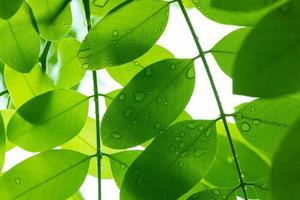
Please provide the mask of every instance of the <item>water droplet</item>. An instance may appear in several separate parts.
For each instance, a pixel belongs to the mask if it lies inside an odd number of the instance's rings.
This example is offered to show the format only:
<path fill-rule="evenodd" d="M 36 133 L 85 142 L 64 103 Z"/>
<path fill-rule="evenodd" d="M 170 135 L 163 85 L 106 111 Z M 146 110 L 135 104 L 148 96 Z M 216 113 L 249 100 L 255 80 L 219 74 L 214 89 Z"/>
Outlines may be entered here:
<path fill-rule="evenodd" d="M 164 105 L 168 105 L 168 101 L 166 101 L 165 100 Z"/>
<path fill-rule="evenodd" d="M 70 28 L 71 26 L 71 24 L 66 24 L 68 23 L 64 24 L 64 25 L 66 28 Z"/>
<path fill-rule="evenodd" d="M 137 184 L 141 184 L 143 182 L 143 178 L 142 177 L 138 177 L 137 180 Z"/>
<path fill-rule="evenodd" d="M 124 112 L 124 116 L 127 118 L 131 116 L 133 111 L 132 109 L 126 109 Z"/>
<path fill-rule="evenodd" d="M 236 119 L 241 120 L 243 117 L 241 113 L 236 113 L 238 114 L 235 114 Z"/>
<path fill-rule="evenodd" d="M 90 48 L 86 48 L 86 49 L 79 50 L 78 54 L 78 58 L 79 57 L 83 59 L 86 59 L 90 57 L 91 55 L 92 57 L 92 50 Z"/>
<path fill-rule="evenodd" d="M 185 157 L 186 156 L 188 152 L 186 151 L 182 152 L 180 155 L 181 157 Z"/>
<path fill-rule="evenodd" d="M 199 150 L 196 150 L 194 153 L 195 158 L 196 157 L 199 157 L 203 155 L 203 152 Z"/>
<path fill-rule="evenodd" d="M 212 190 L 213 194 L 218 195 L 222 194 L 220 193 L 222 192 L 218 189 L 214 189 Z"/>
<path fill-rule="evenodd" d="M 212 129 L 208 129 L 205 133 L 205 137 L 210 137 L 210 136 L 212 133 L 213 132 Z"/>
<path fill-rule="evenodd" d="M 170 66 L 171 69 L 174 70 L 176 69 L 176 66 L 173 62 Z"/>
<path fill-rule="evenodd" d="M 82 63 L 82 68 L 86 70 L 87 69 L 90 67 L 89 63 L 84 63 L 83 65 Z"/>
<path fill-rule="evenodd" d="M 187 127 L 191 129 L 194 129 L 198 124 L 198 122 L 189 122 L 188 124 L 187 122 Z"/>
<path fill-rule="evenodd" d="M 15 178 L 15 182 L 18 186 L 19 185 L 21 184 L 21 180 L 19 178 Z"/>
<path fill-rule="evenodd" d="M 187 70 L 186 75 L 186 77 L 189 79 L 194 79 L 195 77 L 195 71 L 193 66 L 192 66 Z"/>
<path fill-rule="evenodd" d="M 244 121 L 241 125 L 241 127 L 242 131 L 247 132 L 251 130 L 251 125 L 249 123 L 245 122 Z"/>
<path fill-rule="evenodd" d="M 183 140 L 182 139 L 182 138 L 178 136 L 174 136 L 174 140 L 179 141 Z"/>
<path fill-rule="evenodd" d="M 160 128 L 161 127 L 161 123 L 159 122 L 158 121 L 155 125 L 156 128 Z"/>
<path fill-rule="evenodd" d="M 181 143 L 179 146 L 180 148 L 184 148 L 185 147 L 185 143 Z"/>
<path fill-rule="evenodd" d="M 153 73 L 152 69 L 150 67 L 146 67 L 144 71 L 145 75 L 147 76 L 151 76 Z"/>
<path fill-rule="evenodd" d="M 119 34 L 118 30 L 114 29 L 116 30 L 113 30 L 113 34 L 112 32 L 113 37 L 117 37 Z"/>
<path fill-rule="evenodd" d="M 109 61 L 110 59 L 111 61 L 111 56 L 109 56 L 105 59 Z"/>
<path fill-rule="evenodd" d="M 144 100 L 145 96 L 143 92 L 136 92 L 135 95 L 135 100 L 138 102 L 140 102 Z"/>
<path fill-rule="evenodd" d="M 126 97 L 125 94 L 120 94 L 118 97 L 119 102 L 120 101 L 124 101 Z"/>
<path fill-rule="evenodd" d="M 138 123 L 138 120 L 134 120 L 131 122 L 135 125 L 139 124 Z"/>
<path fill-rule="evenodd" d="M 255 111 L 255 108 L 254 107 L 250 107 L 250 111 L 253 112 Z"/>
<path fill-rule="evenodd" d="M 121 137 L 121 135 L 117 132 L 113 132 L 112 135 L 112 137 L 116 139 L 120 139 Z"/>
<path fill-rule="evenodd" d="M 160 102 L 158 103 L 162 102 L 162 98 L 161 97 L 157 99 L 157 102 Z"/>
<path fill-rule="evenodd" d="M 150 95 L 152 95 L 154 93 L 150 91 L 149 90 L 147 94 Z"/>
<path fill-rule="evenodd" d="M 117 40 L 112 40 L 112 44 L 115 45 L 117 44 Z"/>
<path fill-rule="evenodd" d="M 131 46 L 133 44 L 133 40 L 129 40 L 128 42 Z"/>
<path fill-rule="evenodd" d="M 184 165 L 184 163 L 183 162 L 179 162 L 179 164 L 178 164 L 181 169 Z"/>
<path fill-rule="evenodd" d="M 123 163 L 121 166 L 122 169 L 125 169 L 126 167 Z"/>
<path fill-rule="evenodd" d="M 262 121 L 258 119 L 254 119 L 252 122 L 253 125 L 259 125 L 261 122 Z"/>
<path fill-rule="evenodd" d="M 97 7 L 103 7 L 107 4 L 108 0 L 93 0 L 93 4 Z"/>
<path fill-rule="evenodd" d="M 140 63 L 137 61 L 133 61 L 133 64 L 136 66 L 140 66 Z"/>
<path fill-rule="evenodd" d="M 186 132 L 182 131 L 180 134 L 181 137 L 185 136 Z"/>
<path fill-rule="evenodd" d="M 200 126 L 197 128 L 201 131 L 205 130 L 204 129 L 204 126 Z"/>

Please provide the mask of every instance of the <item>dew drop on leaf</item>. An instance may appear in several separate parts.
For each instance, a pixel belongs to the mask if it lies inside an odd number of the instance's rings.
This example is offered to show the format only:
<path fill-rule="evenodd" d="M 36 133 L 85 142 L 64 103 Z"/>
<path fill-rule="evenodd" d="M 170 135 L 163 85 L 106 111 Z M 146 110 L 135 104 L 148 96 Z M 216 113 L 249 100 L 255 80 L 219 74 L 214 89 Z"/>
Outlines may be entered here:
<path fill-rule="evenodd" d="M 186 77 L 189 79 L 194 79 L 195 78 L 195 74 L 194 67 L 190 67 L 187 71 L 186 73 Z"/>
<path fill-rule="evenodd" d="M 131 116 L 133 111 L 131 110 L 133 109 L 126 109 L 124 112 L 124 116 L 127 118 Z"/>
<path fill-rule="evenodd" d="M 88 69 L 90 65 L 88 63 L 84 63 L 83 65 L 82 63 L 82 68 L 84 69 Z"/>
<path fill-rule="evenodd" d="M 19 185 L 21 184 L 21 180 L 19 178 L 15 178 L 15 182 L 18 186 Z"/>
<path fill-rule="evenodd" d="M 113 132 L 112 135 L 113 138 L 116 139 L 120 139 L 121 137 L 121 135 L 117 132 Z"/>
<path fill-rule="evenodd" d="M 181 143 L 179 146 L 180 148 L 184 148 L 185 147 L 185 143 Z"/>
<path fill-rule="evenodd" d="M 136 92 L 134 96 L 135 96 L 135 101 L 140 102 L 144 100 L 145 96 L 143 92 Z"/>
<path fill-rule="evenodd" d="M 184 165 L 184 163 L 183 162 L 179 162 L 179 166 L 181 169 Z"/>
<path fill-rule="evenodd" d="M 146 67 L 144 72 L 146 76 L 151 76 L 153 73 L 151 68 L 147 67 L 147 69 Z"/>
<path fill-rule="evenodd" d="M 170 65 L 170 67 L 173 71 L 174 70 L 176 69 L 176 65 L 174 63 Z"/>
<path fill-rule="evenodd" d="M 156 129 L 157 128 L 160 128 L 161 127 L 161 123 L 159 122 L 155 124 Z"/>
<path fill-rule="evenodd" d="M 126 97 L 125 94 L 120 94 L 118 97 L 119 101 L 124 101 Z"/>
<path fill-rule="evenodd" d="M 97 7 L 104 7 L 108 2 L 108 0 L 93 0 L 93 4 Z"/>
<path fill-rule="evenodd" d="M 262 121 L 258 119 L 254 119 L 252 122 L 253 125 L 259 125 L 261 122 Z"/>
<path fill-rule="evenodd" d="M 247 132 L 251 130 L 251 125 L 249 123 L 245 122 L 243 122 L 241 126 L 242 131 Z"/>
<path fill-rule="evenodd" d="M 112 32 L 113 37 L 117 37 L 119 34 L 118 30 L 114 29 L 116 30 L 113 30 L 113 34 Z"/>
<path fill-rule="evenodd" d="M 117 40 L 112 40 L 112 44 L 115 45 L 117 44 Z"/>
<path fill-rule="evenodd" d="M 196 157 L 200 157 L 203 153 L 202 151 L 198 150 L 197 149 L 194 153 L 195 158 Z"/>
<path fill-rule="evenodd" d="M 219 195 L 221 194 L 221 191 L 218 189 L 214 189 L 212 192 L 214 193 L 212 194 Z"/>
<path fill-rule="evenodd" d="M 175 135 L 174 140 L 179 141 L 183 140 L 182 139 L 181 137 L 177 136 L 176 137 Z"/>

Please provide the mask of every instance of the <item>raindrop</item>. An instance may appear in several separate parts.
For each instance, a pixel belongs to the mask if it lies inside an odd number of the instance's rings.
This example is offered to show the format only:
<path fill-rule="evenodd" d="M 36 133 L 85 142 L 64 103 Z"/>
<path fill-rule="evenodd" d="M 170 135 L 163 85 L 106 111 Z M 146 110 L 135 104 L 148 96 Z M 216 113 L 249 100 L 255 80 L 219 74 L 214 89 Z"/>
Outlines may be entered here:
<path fill-rule="evenodd" d="M 133 61 L 133 64 L 136 66 L 140 66 L 140 65 L 138 61 Z"/>
<path fill-rule="evenodd" d="M 181 138 L 182 137 L 186 134 L 183 130 L 181 133 L 180 133 Z"/>
<path fill-rule="evenodd" d="M 65 24 L 63 25 L 67 28 L 70 28 L 72 26 L 69 24 Z"/>
<path fill-rule="evenodd" d="M 204 126 L 199 126 L 198 130 L 199 129 L 201 131 L 205 130 L 204 129 Z"/>
<path fill-rule="evenodd" d="M 205 133 L 205 137 L 210 137 L 210 136 L 212 133 L 212 129 L 208 129 Z"/>
<path fill-rule="evenodd" d="M 184 142 L 183 144 L 182 142 L 179 146 L 180 148 L 184 148 L 185 146 Z"/>
<path fill-rule="evenodd" d="M 159 122 L 158 121 L 155 125 L 155 126 L 157 129 L 161 127 L 161 123 Z"/>
<path fill-rule="evenodd" d="M 182 139 L 181 137 L 177 136 L 176 137 L 175 135 L 174 140 L 179 141 L 183 140 Z"/>
<path fill-rule="evenodd" d="M 124 112 L 124 116 L 127 118 L 131 116 L 133 111 L 132 109 L 126 109 Z"/>
<path fill-rule="evenodd" d="M 158 32 L 158 29 L 153 29 L 153 32 L 156 33 Z"/>
<path fill-rule="evenodd" d="M 241 120 L 243 117 L 241 113 L 238 113 L 235 115 L 236 119 Z"/>
<path fill-rule="evenodd" d="M 254 106 L 253 108 L 252 106 L 250 109 L 251 112 L 254 112 L 255 110 Z"/>
<path fill-rule="evenodd" d="M 127 42 L 131 45 L 133 44 L 133 40 L 129 40 L 131 41 Z"/>
<path fill-rule="evenodd" d="M 144 72 L 146 76 L 151 76 L 153 73 L 151 68 L 147 67 L 148 68 L 145 68 Z"/>
<path fill-rule="evenodd" d="M 116 139 L 120 139 L 121 137 L 121 135 L 117 132 L 113 132 L 112 135 L 112 137 Z"/>
<path fill-rule="evenodd" d="M 113 34 L 112 32 L 113 37 L 117 37 L 119 34 L 118 30 L 114 29 L 116 30 L 113 30 Z"/>
<path fill-rule="evenodd" d="M 125 94 L 120 94 L 118 97 L 119 101 L 124 101 L 126 97 Z"/>
<path fill-rule="evenodd" d="M 213 194 L 218 195 L 222 194 L 220 193 L 222 192 L 218 189 L 214 189 L 212 190 Z"/>
<path fill-rule="evenodd" d="M 180 154 L 181 157 L 185 157 L 187 155 L 187 151 L 185 151 Z"/>
<path fill-rule="evenodd" d="M 15 182 L 18 186 L 19 185 L 21 184 L 21 180 L 19 178 L 15 178 Z"/>
<path fill-rule="evenodd" d="M 176 69 L 176 66 L 173 62 L 170 66 L 171 69 L 174 70 Z"/>
<path fill-rule="evenodd" d="M 199 157 L 204 154 L 203 153 L 203 152 L 199 150 L 197 150 L 194 152 L 194 156 Z"/>
<path fill-rule="evenodd" d="M 138 120 L 134 120 L 131 122 L 135 125 L 138 124 Z"/>
<path fill-rule="evenodd" d="M 115 45 L 117 44 L 117 40 L 112 40 L 112 44 Z"/>
<path fill-rule="evenodd" d="M 110 59 L 111 61 L 111 57 L 109 56 L 105 59 L 109 61 Z"/>
<path fill-rule="evenodd" d="M 107 4 L 108 0 L 93 0 L 93 4 L 97 7 L 103 7 Z"/>
<path fill-rule="evenodd" d="M 194 129 L 198 124 L 198 122 L 189 122 L 188 124 L 187 122 L 187 127 L 191 129 Z"/>
<path fill-rule="evenodd" d="M 194 79 L 195 77 L 195 71 L 193 66 L 192 66 L 187 70 L 186 75 L 186 77 L 189 79 Z"/>
<path fill-rule="evenodd" d="M 125 169 L 126 167 L 123 163 L 121 166 L 122 169 Z"/>
<path fill-rule="evenodd" d="M 144 100 L 145 96 L 143 92 L 136 92 L 135 95 L 135 100 L 138 102 L 140 102 Z"/>
<path fill-rule="evenodd" d="M 88 69 L 90 67 L 89 63 L 85 63 L 83 64 L 82 65 L 83 70 L 84 69 Z"/>
<path fill-rule="evenodd" d="M 251 125 L 249 123 L 245 122 L 243 122 L 241 126 L 242 131 L 247 132 L 251 130 Z"/>
<path fill-rule="evenodd" d="M 184 163 L 183 162 L 179 162 L 179 166 L 181 169 L 184 165 Z"/>
<path fill-rule="evenodd" d="M 166 101 L 165 100 L 164 105 L 168 105 L 168 101 Z"/>
<path fill-rule="evenodd" d="M 262 121 L 258 119 L 254 119 L 252 122 L 253 125 L 259 125 L 261 122 Z"/>
<path fill-rule="evenodd" d="M 157 102 L 160 102 L 158 103 L 162 102 L 162 98 L 161 97 L 157 99 Z"/>

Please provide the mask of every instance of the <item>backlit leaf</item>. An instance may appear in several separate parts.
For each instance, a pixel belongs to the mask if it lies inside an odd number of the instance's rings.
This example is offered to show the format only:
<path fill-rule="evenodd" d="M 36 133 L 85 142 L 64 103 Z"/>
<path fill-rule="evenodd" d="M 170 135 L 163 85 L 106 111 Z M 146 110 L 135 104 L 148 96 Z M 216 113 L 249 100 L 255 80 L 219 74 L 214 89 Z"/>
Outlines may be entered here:
<path fill-rule="evenodd" d="M 154 1 L 152 0 L 144 0 L 142 1 L 130 1 L 125 5 L 120 7 L 112 13 L 105 16 L 96 26 L 91 29 L 81 46 L 78 56 L 84 68 L 94 70 L 104 68 L 108 66 L 117 66 L 128 62 L 141 56 L 149 50 L 155 43 L 165 29 L 168 19 L 169 3 L 161 0 Z"/>
<path fill-rule="evenodd" d="M 0 56 L 5 64 L 14 69 L 18 71 L 23 73 L 30 72 L 36 63 L 38 59 L 40 48 L 40 42 L 39 37 L 34 27 L 30 13 L 30 8 L 25 2 L 23 4 L 16 14 L 8 20 L 0 19 L 0 42 L 1 46 L 0 51 Z"/>
<path fill-rule="evenodd" d="M 77 191 L 83 182 L 86 176 L 89 164 L 90 157 L 74 151 L 66 150 L 51 150 L 39 154 L 29 158 L 7 171 L 0 179 L 0 193 L 2 199 L 14 199 L 27 200 L 31 199 L 56 200 L 64 200 L 69 197 Z"/>
<path fill-rule="evenodd" d="M 132 164 L 129 168 L 126 174 L 121 188 L 120 199 L 123 200 L 129 199 L 134 200 L 149 200 L 158 199 L 173 200 L 179 197 L 199 182 L 209 168 L 213 161 L 215 156 L 217 145 L 216 131 L 215 130 L 214 121 L 182 121 L 170 127 L 162 134 L 155 139 L 151 144 Z"/>
<path fill-rule="evenodd" d="M 195 73 L 194 71 L 193 60 L 183 59 L 167 59 L 153 64 L 147 67 L 137 74 L 132 80 L 118 95 L 108 108 L 104 116 L 102 123 L 102 133 L 103 143 L 108 146 L 114 148 L 126 148 L 136 146 L 148 140 L 158 134 L 164 128 L 174 121 L 184 110 L 192 94 L 194 87 Z"/>
<path fill-rule="evenodd" d="M 7 136 L 10 141 L 29 151 L 42 151 L 53 148 L 66 142 L 78 134 L 83 127 L 87 119 L 88 103 L 88 97 L 71 90 L 55 90 L 43 94 L 36 97 L 27 102 L 20 107 L 11 119 L 7 128 Z"/>

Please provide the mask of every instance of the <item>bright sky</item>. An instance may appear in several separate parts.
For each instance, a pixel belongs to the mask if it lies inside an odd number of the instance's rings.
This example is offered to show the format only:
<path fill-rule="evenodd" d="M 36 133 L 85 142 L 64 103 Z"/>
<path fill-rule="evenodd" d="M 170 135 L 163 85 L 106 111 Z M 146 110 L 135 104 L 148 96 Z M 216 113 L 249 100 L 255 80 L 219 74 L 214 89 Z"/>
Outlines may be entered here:
<path fill-rule="evenodd" d="M 169 23 L 165 32 L 157 43 L 171 51 L 177 58 L 191 58 L 198 55 L 197 51 L 187 25 L 179 8 L 174 2 L 171 6 Z M 199 59 L 196 63 L 196 86 L 191 100 L 186 109 L 194 119 L 213 119 L 218 117 L 219 112 L 203 66 Z M 191 9 L 189 13 L 204 50 L 209 50 L 218 41 L 229 32 L 233 31 L 237 27 L 221 25 L 207 19 L 196 9 Z M 224 74 L 219 68 L 214 59 L 211 55 L 206 55 L 222 101 L 225 109 L 226 113 L 232 113 L 234 106 L 238 105 L 243 102 L 251 100 L 250 98 L 234 95 L 232 93 L 232 80 Z M 19 162 L 32 155 L 32 154 L 24 151 L 19 148 L 15 148 L 7 153 L 4 169 L 4 172 Z M 113 180 L 102 180 L 102 200 L 119 200 L 119 191 Z M 87 200 L 97 200 L 97 179 L 88 175 L 81 189 L 82 193 Z M 105 93 L 121 87 L 110 78 L 105 70 L 99 70 L 100 92 Z M 83 18 L 77 5 L 78 1 L 72 1 L 72 8 L 74 13 L 76 13 L 73 17 L 73 27 L 81 28 L 83 23 Z M 80 88 L 81 93 L 92 95 L 92 84 L 91 73 L 88 72 Z M 91 102 L 90 111 L 90 117 L 94 116 L 94 111 L 93 102 Z M 103 98 L 102 98 L 101 116 L 105 110 Z M 86 33 L 84 28 L 79 37 L 80 41 Z"/>

